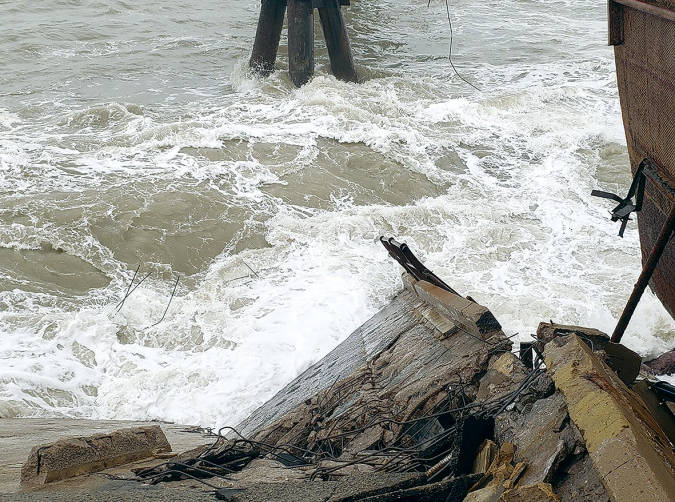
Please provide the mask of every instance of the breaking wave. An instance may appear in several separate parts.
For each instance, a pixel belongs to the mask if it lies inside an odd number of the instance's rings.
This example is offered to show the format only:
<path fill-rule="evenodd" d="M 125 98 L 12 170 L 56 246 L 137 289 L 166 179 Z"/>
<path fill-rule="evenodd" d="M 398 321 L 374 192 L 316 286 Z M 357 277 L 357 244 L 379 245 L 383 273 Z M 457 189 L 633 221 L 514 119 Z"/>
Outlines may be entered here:
<path fill-rule="evenodd" d="M 156 419 L 210 425 L 235 423 L 337 344 L 386 302 L 400 288 L 400 271 L 376 240 L 383 233 L 406 241 L 447 283 L 491 308 L 508 333 L 524 340 L 548 319 L 611 330 L 640 268 L 638 236 L 633 224 L 621 241 L 603 203 L 589 196 L 594 187 L 621 192 L 630 182 L 611 51 L 604 46 L 604 9 L 588 2 L 574 15 L 565 2 L 513 2 L 514 18 L 485 28 L 482 23 L 495 16 L 495 6 L 453 11 L 459 43 L 456 64 L 484 90 L 476 92 L 448 76 L 446 20 L 384 0 L 369 4 L 382 14 L 365 24 L 362 1 L 348 13 L 356 59 L 366 80 L 358 85 L 340 82 L 327 74 L 320 49 L 318 75 L 302 89 L 292 88 L 281 56 L 278 72 L 263 81 L 250 77 L 245 68 L 256 8 L 234 6 L 227 36 L 212 18 L 215 2 L 194 8 L 191 29 L 202 37 L 181 36 L 174 18 L 156 18 L 145 33 L 133 25 L 120 43 L 98 40 L 100 33 L 85 34 L 77 44 L 63 43 L 43 52 L 68 51 L 69 68 L 50 67 L 70 85 L 48 84 L 32 70 L 17 63 L 7 84 L 14 92 L 0 113 L 0 416 L 60 415 L 97 418 Z M 624 339 L 627 345 L 647 356 L 672 348 L 675 333 L 671 319 L 651 293 L 646 294 Z M 150 7 L 118 4 L 106 20 L 136 8 L 141 18 Z M 136 282 L 149 274 L 117 310 L 138 266 Z M 100 29 L 109 37 L 120 28 L 103 24 Z M 581 34 L 576 16 L 588 17 Z M 395 31 L 388 16 L 401 20 Z M 495 34 L 486 47 L 485 30 Z M 562 41 L 551 46 L 538 37 Z M 529 29 L 535 20 L 542 32 Z"/>

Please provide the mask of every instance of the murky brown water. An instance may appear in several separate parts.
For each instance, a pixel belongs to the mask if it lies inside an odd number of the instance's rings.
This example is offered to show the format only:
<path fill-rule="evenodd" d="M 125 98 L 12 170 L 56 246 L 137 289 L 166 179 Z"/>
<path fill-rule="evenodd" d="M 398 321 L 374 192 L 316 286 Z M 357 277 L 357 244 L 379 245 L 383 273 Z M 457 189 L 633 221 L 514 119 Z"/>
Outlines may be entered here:
<path fill-rule="evenodd" d="M 340 341 L 385 302 L 399 287 L 399 271 L 376 241 L 381 233 L 407 241 L 449 284 L 491 306 L 507 331 L 525 339 L 541 320 L 582 323 L 610 331 L 639 270 L 638 242 L 634 224 L 621 241 L 604 203 L 588 195 L 596 187 L 623 192 L 629 181 L 611 49 L 605 46 L 605 5 L 597 2 L 511 1 L 497 5 L 453 2 L 454 62 L 464 77 L 482 89 L 476 91 L 454 76 L 447 60 L 449 33 L 444 4 L 393 0 L 356 0 L 345 11 L 362 84 L 340 83 L 327 74 L 327 58 L 317 21 L 317 78 L 296 90 L 287 77 L 286 40 L 282 40 L 277 73 L 262 82 L 245 74 L 259 6 L 254 2 L 111 2 L 53 1 L 1 3 L 0 71 L 0 416 L 57 415 L 115 418 L 156 418 L 213 425 L 236 421 Z M 649 294 L 641 304 L 625 342 L 645 354 L 671 348 L 675 327 L 656 299 Z M 137 280 L 151 273 L 117 313 L 115 308 L 140 264 Z M 164 320 L 155 326 L 166 310 L 176 278 L 180 281 Z"/>

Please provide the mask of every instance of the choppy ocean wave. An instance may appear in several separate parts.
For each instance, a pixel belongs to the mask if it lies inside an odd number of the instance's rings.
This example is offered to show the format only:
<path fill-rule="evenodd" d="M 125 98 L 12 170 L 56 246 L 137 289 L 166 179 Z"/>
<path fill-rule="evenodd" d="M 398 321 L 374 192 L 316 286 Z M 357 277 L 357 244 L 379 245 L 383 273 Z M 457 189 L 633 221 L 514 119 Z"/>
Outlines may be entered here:
<path fill-rule="evenodd" d="M 589 196 L 594 187 L 622 192 L 630 181 L 611 50 L 605 46 L 605 8 L 584 2 L 509 2 L 509 8 L 453 2 L 456 66 L 480 91 L 475 91 L 454 76 L 447 60 L 448 27 L 444 7 L 379 0 L 363 0 L 345 10 L 362 84 L 341 83 L 327 74 L 325 49 L 319 44 L 316 78 L 299 90 L 287 78 L 283 39 L 277 73 L 261 81 L 245 71 L 256 15 L 256 5 L 231 5 L 225 18 L 219 2 L 205 1 L 189 6 L 81 3 L 61 5 L 48 30 L 37 33 L 33 27 L 44 11 L 1 6 L 12 22 L 9 36 L 0 43 L 0 59 L 9 69 L 0 82 L 0 268 L 0 416 L 62 415 L 99 418 L 158 419 L 213 425 L 237 422 L 343 339 L 385 303 L 400 287 L 400 271 L 377 241 L 379 234 L 395 235 L 419 253 L 429 267 L 460 291 L 490 307 L 508 332 L 525 341 L 540 321 L 579 323 L 610 332 L 640 270 L 638 238 L 634 224 L 620 240 L 604 203 Z M 623 340 L 645 356 L 672 348 L 675 332 L 671 318 L 651 293 L 645 295 Z M 136 282 L 149 275 L 116 311 L 138 266 Z M 30 46 L 31 62 L 12 56 Z M 103 19 L 96 31 L 83 28 L 93 18 Z"/>

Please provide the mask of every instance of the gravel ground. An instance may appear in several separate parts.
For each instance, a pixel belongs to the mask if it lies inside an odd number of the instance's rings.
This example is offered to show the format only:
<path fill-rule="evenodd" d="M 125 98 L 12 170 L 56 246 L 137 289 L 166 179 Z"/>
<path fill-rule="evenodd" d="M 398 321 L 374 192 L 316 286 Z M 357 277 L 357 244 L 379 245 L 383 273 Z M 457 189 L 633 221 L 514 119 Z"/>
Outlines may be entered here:
<path fill-rule="evenodd" d="M 173 501 L 191 502 L 216 500 L 215 496 L 202 490 L 160 486 L 150 486 L 135 482 L 111 480 L 105 482 L 93 489 L 85 491 L 76 488 L 61 490 L 48 489 L 32 492 L 9 494 L 0 494 L 0 501 L 5 502 L 115 502 L 138 501 L 166 502 Z"/>

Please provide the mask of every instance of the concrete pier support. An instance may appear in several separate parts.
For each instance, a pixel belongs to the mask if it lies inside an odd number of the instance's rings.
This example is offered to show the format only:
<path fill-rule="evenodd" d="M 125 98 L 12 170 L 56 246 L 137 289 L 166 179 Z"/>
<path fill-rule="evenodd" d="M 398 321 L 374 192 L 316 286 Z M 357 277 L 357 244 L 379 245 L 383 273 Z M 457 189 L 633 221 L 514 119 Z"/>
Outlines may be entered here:
<path fill-rule="evenodd" d="M 318 7 L 321 24 L 329 55 L 332 73 L 337 78 L 344 81 L 353 82 L 358 82 L 357 74 L 355 69 L 350 45 L 343 17 L 338 0 L 323 0 L 323 6 Z"/>
<path fill-rule="evenodd" d="M 286 0 L 262 0 L 260 14 L 258 22 L 255 40 L 250 61 L 250 68 L 255 72 L 262 76 L 268 76 L 273 73 L 281 34 L 286 6 Z"/>
<path fill-rule="evenodd" d="M 301 86 L 308 82 L 314 73 L 314 21 L 313 4 L 311 0 L 288 0 L 287 12 L 288 18 L 288 39 L 289 71 L 291 79 L 296 86 Z"/>

